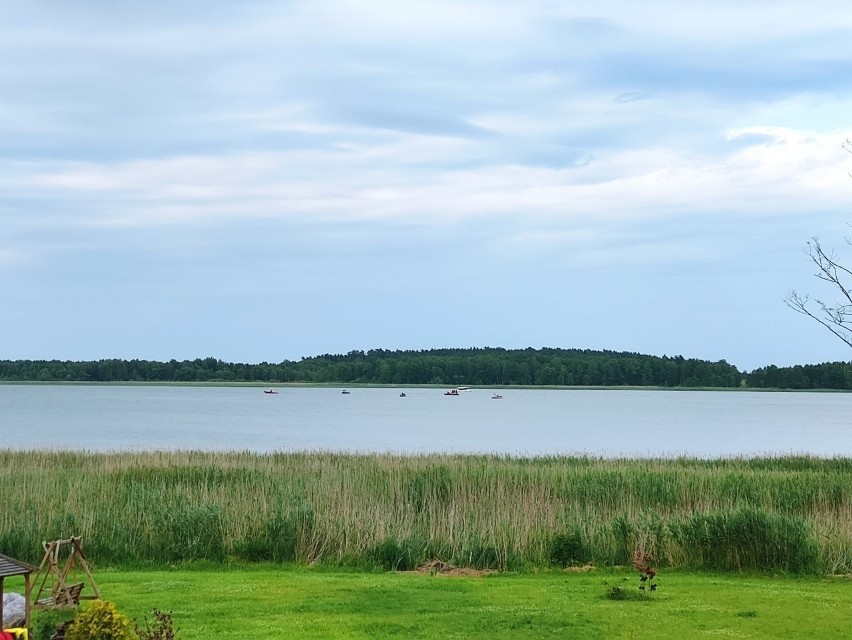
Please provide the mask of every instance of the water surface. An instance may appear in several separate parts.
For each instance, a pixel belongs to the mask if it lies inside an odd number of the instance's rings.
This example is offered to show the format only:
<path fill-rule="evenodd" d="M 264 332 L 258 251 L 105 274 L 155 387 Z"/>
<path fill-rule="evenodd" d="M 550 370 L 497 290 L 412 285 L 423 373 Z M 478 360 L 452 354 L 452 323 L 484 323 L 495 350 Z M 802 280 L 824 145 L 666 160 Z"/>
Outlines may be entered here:
<path fill-rule="evenodd" d="M 279 451 L 318 450 L 373 452 L 481 452 L 520 455 L 578 454 L 651 457 L 665 455 L 717 456 L 804 453 L 826 456 L 852 456 L 852 394 L 832 393 L 622 390 L 501 390 L 504 399 L 492 400 L 493 390 L 475 389 L 450 398 L 437 389 L 405 389 L 406 397 L 400 398 L 400 388 L 355 388 L 346 396 L 337 388 L 281 388 L 276 396 L 252 387 L 114 386 L 80 385 L 0 385 L 0 445 L 13 448 L 80 449 L 99 451 L 171 449 Z"/>

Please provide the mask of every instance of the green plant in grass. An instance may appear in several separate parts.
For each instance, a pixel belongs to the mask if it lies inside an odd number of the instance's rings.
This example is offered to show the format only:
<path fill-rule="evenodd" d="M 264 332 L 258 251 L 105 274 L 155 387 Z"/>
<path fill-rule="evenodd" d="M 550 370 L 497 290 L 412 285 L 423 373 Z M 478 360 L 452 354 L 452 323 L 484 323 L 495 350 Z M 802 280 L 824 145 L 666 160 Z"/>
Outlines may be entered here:
<path fill-rule="evenodd" d="M 656 562 L 656 558 L 651 554 L 645 551 L 637 550 L 634 555 L 634 565 L 640 576 L 639 590 L 644 594 L 648 594 L 657 591 L 657 570 L 651 565 Z"/>
<path fill-rule="evenodd" d="M 74 614 L 72 611 L 59 609 L 34 609 L 32 613 L 31 626 L 31 640 L 48 640 L 53 636 L 59 626 L 74 619 Z"/>
<path fill-rule="evenodd" d="M 134 626 L 135 632 L 139 640 L 174 640 L 178 637 L 171 612 L 165 612 L 155 608 L 152 613 L 152 618 L 150 621 L 145 615 L 141 627 L 138 622 Z"/>
<path fill-rule="evenodd" d="M 66 640 L 137 640 L 128 617 L 118 611 L 115 605 L 111 602 L 103 600 L 95 600 L 86 609 L 77 614 L 73 622 L 67 630 L 65 636 Z"/>

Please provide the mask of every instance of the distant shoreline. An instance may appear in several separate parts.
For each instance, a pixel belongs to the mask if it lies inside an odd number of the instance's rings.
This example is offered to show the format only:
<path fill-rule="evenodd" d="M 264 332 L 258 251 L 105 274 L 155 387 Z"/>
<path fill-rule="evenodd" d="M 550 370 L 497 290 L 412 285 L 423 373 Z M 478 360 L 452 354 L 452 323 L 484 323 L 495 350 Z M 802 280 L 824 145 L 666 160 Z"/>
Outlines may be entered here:
<path fill-rule="evenodd" d="M 837 362 L 779 367 L 771 365 L 744 372 L 725 360 L 711 361 L 679 356 L 655 356 L 637 353 L 558 348 L 523 349 L 470 348 L 411 351 L 393 351 L 381 349 L 315 356 L 293 361 L 250 363 L 228 362 L 213 357 L 163 361 L 112 359 L 92 361 L 30 360 L 0 360 L 0 382 L 88 382 L 121 383 L 128 382 L 237 385 L 393 386 L 453 387 L 463 385 L 479 388 L 575 388 L 582 389 L 677 388 L 693 390 L 710 388 L 795 389 L 835 389 L 852 390 L 852 362 Z"/>
<path fill-rule="evenodd" d="M 237 388 L 277 389 L 296 388 L 398 389 L 426 389 L 445 390 L 455 388 L 455 385 L 427 384 L 392 384 L 337 382 L 318 383 L 308 382 L 255 382 L 208 381 L 194 382 L 170 381 L 54 381 L 0 380 L 0 386 L 121 386 Z M 568 391 L 663 391 L 680 392 L 699 391 L 764 393 L 850 393 L 852 390 L 826 388 L 804 389 L 761 387 L 709 387 L 618 385 L 481 385 L 464 385 L 473 391 L 517 390 Z"/>

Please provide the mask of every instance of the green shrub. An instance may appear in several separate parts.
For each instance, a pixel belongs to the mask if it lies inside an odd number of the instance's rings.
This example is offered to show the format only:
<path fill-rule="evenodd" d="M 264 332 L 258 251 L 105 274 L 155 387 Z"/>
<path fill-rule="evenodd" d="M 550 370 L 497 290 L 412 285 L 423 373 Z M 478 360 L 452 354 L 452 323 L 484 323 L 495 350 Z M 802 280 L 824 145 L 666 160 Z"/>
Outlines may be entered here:
<path fill-rule="evenodd" d="M 608 583 L 603 583 L 606 585 L 605 598 L 611 600 L 619 601 L 632 600 L 645 600 L 644 593 L 628 585 L 627 578 L 623 578 L 620 584 L 612 585 Z"/>
<path fill-rule="evenodd" d="M 58 626 L 68 621 L 73 619 L 73 612 L 68 610 L 56 609 L 35 609 L 32 611 L 31 628 L 31 640 L 48 640 L 56 631 Z"/>
<path fill-rule="evenodd" d="M 393 537 L 388 537 L 370 550 L 369 555 L 370 559 L 387 571 L 403 571 L 412 570 L 423 564 L 427 559 L 429 548 L 428 543 L 411 539 L 400 541 Z"/>
<path fill-rule="evenodd" d="M 77 614 L 73 623 L 66 632 L 66 640 L 136 640 L 130 621 L 125 615 L 119 612 L 112 602 L 101 600 L 96 600 L 85 610 Z"/>
<path fill-rule="evenodd" d="M 569 532 L 554 535 L 549 544 L 549 558 L 551 563 L 556 566 L 565 567 L 581 565 L 585 564 L 591 561 L 593 556 L 591 547 L 584 539 L 581 532 L 576 528 L 572 528 Z"/>
<path fill-rule="evenodd" d="M 671 526 L 673 537 L 684 548 L 690 565 L 702 568 L 729 570 L 779 570 L 797 572 L 816 571 L 818 548 L 809 526 L 803 519 L 795 516 L 769 512 L 751 507 L 726 513 L 696 514 L 684 522 Z"/>

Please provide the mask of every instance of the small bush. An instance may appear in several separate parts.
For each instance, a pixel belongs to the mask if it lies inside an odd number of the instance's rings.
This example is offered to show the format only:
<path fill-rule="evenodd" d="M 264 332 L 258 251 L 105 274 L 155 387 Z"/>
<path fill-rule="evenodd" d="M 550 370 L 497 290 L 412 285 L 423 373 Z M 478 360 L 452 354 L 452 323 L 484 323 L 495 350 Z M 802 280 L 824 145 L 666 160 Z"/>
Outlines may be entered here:
<path fill-rule="evenodd" d="M 592 550 L 583 537 L 581 532 L 575 528 L 568 532 L 555 535 L 551 540 L 549 544 L 549 558 L 551 563 L 556 566 L 565 567 L 581 565 L 588 563 L 593 559 Z"/>
<path fill-rule="evenodd" d="M 652 565 L 656 562 L 656 558 L 651 554 L 642 550 L 637 550 L 634 555 L 634 565 L 640 576 L 640 581 L 639 590 L 644 593 L 649 593 L 657 590 L 657 584 L 656 579 L 657 575 L 657 571 Z"/>
<path fill-rule="evenodd" d="M 607 599 L 614 600 L 624 600 L 628 599 L 629 593 L 626 588 L 620 585 L 615 585 L 617 586 L 612 586 L 607 589 L 606 594 Z"/>
<path fill-rule="evenodd" d="M 119 612 L 112 602 L 101 600 L 96 600 L 85 610 L 77 614 L 73 623 L 66 632 L 66 640 L 136 640 L 130 621 L 125 615 Z"/>
<path fill-rule="evenodd" d="M 73 619 L 73 612 L 67 610 L 57 609 L 34 609 L 32 613 L 31 628 L 32 632 L 31 636 L 32 640 L 49 640 L 52 635 L 56 632 L 57 627 Z"/>
<path fill-rule="evenodd" d="M 627 585 L 627 578 L 623 578 L 621 584 L 613 585 L 607 583 L 603 583 L 607 586 L 604 596 L 608 599 L 617 601 L 634 600 L 645 600 L 645 598 L 641 592 L 632 588 Z"/>
<path fill-rule="evenodd" d="M 143 626 L 135 625 L 135 632 L 140 640 L 175 640 L 176 636 L 176 632 L 171 613 L 153 609 L 153 620 L 149 621 L 146 616 L 143 620 Z"/>
<path fill-rule="evenodd" d="M 369 551 L 369 558 L 387 571 L 402 571 L 413 570 L 425 562 L 428 550 L 428 545 L 414 540 L 407 540 L 399 541 L 393 537 L 388 537 Z"/>

